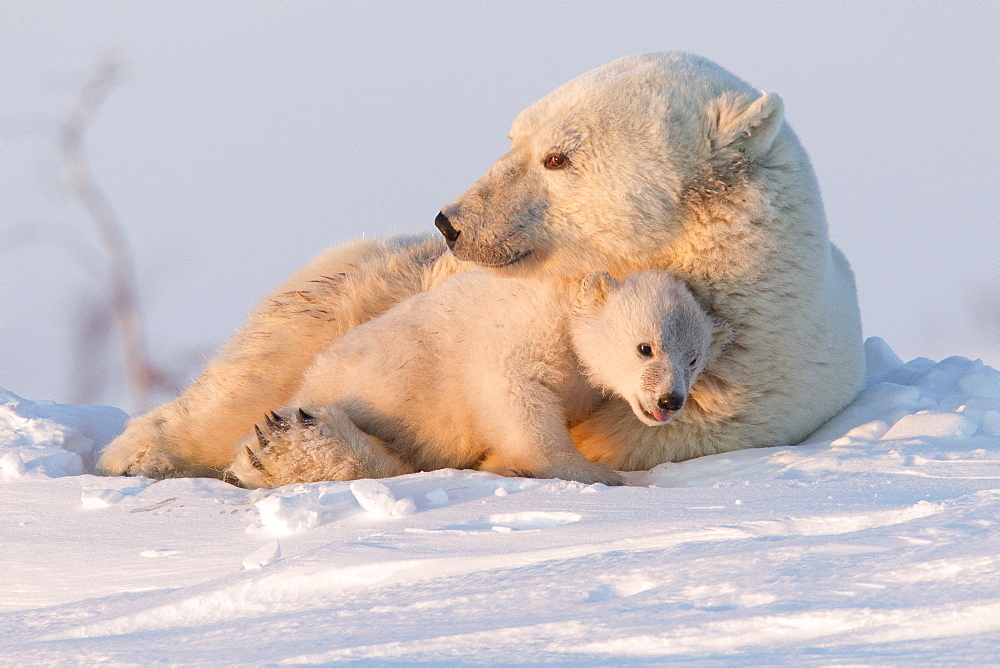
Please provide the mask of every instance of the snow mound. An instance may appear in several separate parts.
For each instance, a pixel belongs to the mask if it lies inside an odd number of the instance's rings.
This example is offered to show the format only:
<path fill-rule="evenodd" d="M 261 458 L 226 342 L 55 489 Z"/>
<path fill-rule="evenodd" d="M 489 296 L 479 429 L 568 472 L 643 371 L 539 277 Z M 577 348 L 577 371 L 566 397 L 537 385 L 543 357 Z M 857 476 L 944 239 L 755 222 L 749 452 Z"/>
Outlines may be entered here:
<path fill-rule="evenodd" d="M 0 471 L 7 478 L 38 474 L 50 477 L 69 476 L 95 472 L 96 462 L 102 449 L 123 430 L 128 416 L 118 408 L 94 405 L 72 406 L 45 401 L 28 401 L 0 387 L 0 465 Z"/>
<path fill-rule="evenodd" d="M 1000 647 L 1000 372 L 968 358 L 900 360 L 882 340 L 868 340 L 866 386 L 850 405 L 799 446 L 744 450 L 628 473 L 629 487 L 499 477 L 481 472 L 441 470 L 383 480 L 317 483 L 250 491 L 207 479 L 101 478 L 92 474 L 101 450 L 123 427 L 126 415 L 114 408 L 32 402 L 0 390 L 0 573 L 0 653 L 9 664 L 142 663 L 152 662 L 244 665 L 341 662 L 500 662 L 621 663 L 695 661 L 713 664 L 992 663 Z"/>

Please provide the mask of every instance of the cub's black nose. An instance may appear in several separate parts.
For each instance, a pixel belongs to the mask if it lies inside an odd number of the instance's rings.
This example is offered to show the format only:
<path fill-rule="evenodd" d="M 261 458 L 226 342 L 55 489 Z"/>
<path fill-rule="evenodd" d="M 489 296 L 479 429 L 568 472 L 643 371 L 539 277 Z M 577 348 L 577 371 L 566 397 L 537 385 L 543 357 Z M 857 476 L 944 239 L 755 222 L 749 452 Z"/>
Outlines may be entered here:
<path fill-rule="evenodd" d="M 439 212 L 435 219 L 435 226 L 439 229 L 446 239 L 449 248 L 454 248 L 455 241 L 459 238 L 461 232 L 453 227 L 449 219 L 445 216 L 443 212 Z"/>
<path fill-rule="evenodd" d="M 660 397 L 657 403 L 658 408 L 666 412 L 675 412 L 681 409 L 685 402 L 686 396 L 679 394 L 674 393 Z"/>

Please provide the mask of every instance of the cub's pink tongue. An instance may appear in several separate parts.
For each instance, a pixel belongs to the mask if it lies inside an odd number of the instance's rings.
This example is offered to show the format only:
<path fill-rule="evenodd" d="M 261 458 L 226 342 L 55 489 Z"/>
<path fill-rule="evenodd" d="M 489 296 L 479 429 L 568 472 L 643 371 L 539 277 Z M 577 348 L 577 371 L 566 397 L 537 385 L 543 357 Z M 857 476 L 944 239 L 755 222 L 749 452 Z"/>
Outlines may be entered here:
<path fill-rule="evenodd" d="M 671 418 L 673 414 L 658 411 L 654 411 L 650 414 L 654 417 L 654 419 L 660 422 L 668 422 Z"/>

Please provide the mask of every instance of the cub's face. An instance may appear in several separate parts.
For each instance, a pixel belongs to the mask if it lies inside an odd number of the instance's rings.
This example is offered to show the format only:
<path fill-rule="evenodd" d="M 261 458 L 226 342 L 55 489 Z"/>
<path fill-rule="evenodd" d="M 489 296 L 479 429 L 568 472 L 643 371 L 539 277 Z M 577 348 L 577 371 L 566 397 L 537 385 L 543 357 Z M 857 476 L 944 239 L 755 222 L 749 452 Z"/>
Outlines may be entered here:
<path fill-rule="evenodd" d="M 686 286 L 663 272 L 647 271 L 630 274 L 620 283 L 606 273 L 600 272 L 585 279 L 574 312 L 572 331 L 574 346 L 593 382 L 626 400 L 639 420 L 650 426 L 666 425 L 684 405 L 693 383 L 708 361 L 716 325 L 697 303 Z"/>

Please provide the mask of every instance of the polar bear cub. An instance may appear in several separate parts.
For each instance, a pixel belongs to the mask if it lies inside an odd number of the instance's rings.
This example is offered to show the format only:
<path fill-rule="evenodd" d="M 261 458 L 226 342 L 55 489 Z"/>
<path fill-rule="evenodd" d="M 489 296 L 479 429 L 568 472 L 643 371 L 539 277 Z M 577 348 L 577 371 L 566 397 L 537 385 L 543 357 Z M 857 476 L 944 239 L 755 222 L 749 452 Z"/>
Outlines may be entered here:
<path fill-rule="evenodd" d="M 619 281 L 606 272 L 593 273 L 580 283 L 548 284 L 534 279 L 498 278 L 479 269 L 452 275 L 436 290 L 416 295 L 373 320 L 352 329 L 318 355 L 296 395 L 281 413 L 272 413 L 243 444 L 230 472 L 248 487 L 273 487 L 296 482 L 382 477 L 439 468 L 473 468 L 504 475 L 570 479 L 586 483 L 622 484 L 622 477 L 604 465 L 586 460 L 573 444 L 568 429 L 588 418 L 609 393 L 627 400 L 638 419 L 653 428 L 667 423 L 683 405 L 698 373 L 732 336 L 729 326 L 706 315 L 684 282 L 656 269 L 636 272 Z"/>

